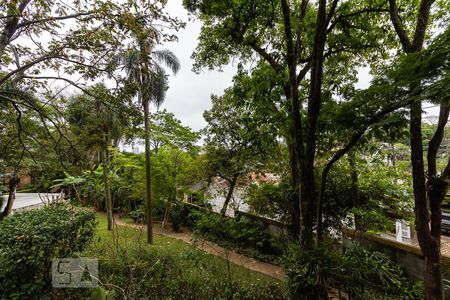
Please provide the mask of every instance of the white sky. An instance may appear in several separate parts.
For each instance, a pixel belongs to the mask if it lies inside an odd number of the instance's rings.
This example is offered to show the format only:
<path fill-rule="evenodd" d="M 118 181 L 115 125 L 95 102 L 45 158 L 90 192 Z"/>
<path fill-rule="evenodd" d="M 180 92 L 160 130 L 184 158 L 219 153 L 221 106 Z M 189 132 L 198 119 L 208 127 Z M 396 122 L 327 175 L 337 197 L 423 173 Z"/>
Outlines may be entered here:
<path fill-rule="evenodd" d="M 181 67 L 179 73 L 175 76 L 171 75 L 166 100 L 161 107 L 173 113 L 185 124 L 196 130 L 203 128 L 206 124 L 203 118 L 203 112 L 211 107 L 211 103 L 210 98 L 211 94 L 222 94 L 224 89 L 230 86 L 236 70 L 234 66 L 229 66 L 223 67 L 223 71 L 204 71 L 200 74 L 196 74 L 191 71 L 192 67 L 192 61 L 190 57 L 194 50 L 197 44 L 197 38 L 200 32 L 201 24 L 200 20 L 188 21 L 188 12 L 184 9 L 180 0 L 170 0 L 166 8 L 172 17 L 177 17 L 186 22 L 186 28 L 179 31 L 178 36 L 179 41 L 175 43 L 166 43 L 164 47 L 174 52 L 180 61 Z"/>

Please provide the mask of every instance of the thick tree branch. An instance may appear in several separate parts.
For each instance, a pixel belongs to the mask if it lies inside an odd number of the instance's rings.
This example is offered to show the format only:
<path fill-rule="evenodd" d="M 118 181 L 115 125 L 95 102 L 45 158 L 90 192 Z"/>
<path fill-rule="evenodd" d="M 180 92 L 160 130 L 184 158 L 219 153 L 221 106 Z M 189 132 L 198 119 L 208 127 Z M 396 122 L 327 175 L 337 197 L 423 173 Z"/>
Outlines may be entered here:
<path fill-rule="evenodd" d="M 50 53 L 42 56 L 12 71 L 11 71 L 4 76 L 0 78 L 0 86 L 13 76 L 17 74 L 23 74 L 23 72 L 32 67 L 35 65 L 50 59 L 57 57 L 57 55 L 53 52 Z M 25 76 L 21 77 L 25 79 Z"/>
<path fill-rule="evenodd" d="M 7 5 L 9 10 L 14 11 L 17 9 L 18 13 L 17 15 L 12 15 L 6 19 L 3 29 L 0 34 L 0 64 L 1 62 L 1 58 L 6 48 L 9 44 L 12 38 L 18 29 L 18 25 L 20 18 L 27 6 L 32 0 L 23 0 L 18 7 L 16 1 L 12 1 Z"/>
<path fill-rule="evenodd" d="M 390 18 L 397 34 L 400 40 L 402 47 L 405 52 L 410 52 L 411 46 L 412 46 L 409 38 L 406 32 L 403 27 L 398 11 L 396 0 L 389 0 L 390 14 Z"/>
<path fill-rule="evenodd" d="M 450 105 L 447 103 L 442 102 L 440 106 L 440 112 L 437 127 L 435 132 L 433 136 L 429 142 L 428 153 L 427 151 L 428 171 L 428 176 L 435 177 L 437 174 L 436 160 L 438 151 L 442 141 L 444 134 L 445 127 L 449 119 Z"/>
<path fill-rule="evenodd" d="M 300 71 L 297 76 L 297 83 L 302 81 L 305 77 L 309 71 L 311 67 L 312 64 L 310 60 Z"/>
<path fill-rule="evenodd" d="M 296 38 L 296 44 L 295 42 L 296 47 L 295 51 L 297 52 L 295 53 L 300 53 L 302 46 L 301 34 L 303 33 L 304 27 L 304 22 L 308 5 L 309 0 L 302 0 L 300 5 L 300 9 L 298 27 Z"/>
<path fill-rule="evenodd" d="M 328 19 L 328 26 L 327 33 L 330 33 L 335 27 L 338 24 L 344 20 L 348 18 L 349 18 L 363 14 L 378 13 L 385 12 L 389 12 L 389 10 L 384 8 L 383 8 L 386 2 L 384 4 L 377 8 L 373 8 L 369 7 L 358 10 L 347 14 L 343 14 L 339 15 L 335 18 L 333 22 L 331 22 L 331 19 Z"/>
<path fill-rule="evenodd" d="M 441 175 L 441 177 L 443 180 L 447 180 L 450 179 L 450 158 L 449 158 L 446 166 L 443 171 Z"/>
<path fill-rule="evenodd" d="M 420 5 L 418 14 L 417 18 L 417 22 L 414 34 L 414 38 L 412 44 L 412 51 L 416 51 L 421 49 L 424 42 L 424 39 L 428 22 L 430 15 L 430 13 L 431 7 L 435 0 L 422 0 Z"/>
<path fill-rule="evenodd" d="M 282 69 L 281 65 L 264 49 L 257 45 L 256 42 L 253 42 L 248 44 L 251 48 L 267 61 L 275 71 L 277 73 L 279 73 Z"/>

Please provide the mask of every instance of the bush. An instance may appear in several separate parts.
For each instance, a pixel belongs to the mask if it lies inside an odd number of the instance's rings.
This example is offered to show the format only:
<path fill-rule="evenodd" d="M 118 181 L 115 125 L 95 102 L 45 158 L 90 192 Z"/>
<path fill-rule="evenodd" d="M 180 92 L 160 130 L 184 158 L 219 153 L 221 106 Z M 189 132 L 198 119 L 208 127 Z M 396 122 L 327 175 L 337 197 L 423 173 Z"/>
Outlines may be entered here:
<path fill-rule="evenodd" d="M 142 205 L 140 205 L 137 209 L 130 211 L 129 214 L 130 218 L 136 223 L 145 223 L 146 221 L 146 211 L 144 206 Z"/>
<path fill-rule="evenodd" d="M 289 292 L 293 297 L 324 291 L 326 287 L 336 288 L 349 294 L 352 299 L 393 299 L 423 299 L 423 291 L 412 286 L 403 275 L 402 270 L 384 255 L 380 253 L 368 250 L 360 246 L 356 245 L 342 254 L 325 246 L 315 248 L 301 254 L 295 246 L 283 257 L 283 261 L 288 279 Z"/>
<path fill-rule="evenodd" d="M 37 210 L 31 210 L 15 214 L 0 221 L 0 281 L 2 285 L 0 292 L 0 298 L 39 299 L 51 289 L 51 280 L 50 273 L 52 258 L 67 257 L 82 250 L 90 242 L 94 235 L 96 223 L 94 213 L 86 209 L 74 208 L 59 204 Z"/>
<path fill-rule="evenodd" d="M 169 216 L 172 227 L 175 232 L 179 232 L 182 224 L 185 223 L 185 219 L 186 220 L 189 213 L 188 209 L 183 203 L 179 201 L 174 201 L 176 202 L 173 202 L 171 207 Z"/>
<path fill-rule="evenodd" d="M 269 233 L 264 226 L 244 217 L 238 218 L 224 218 L 217 214 L 210 212 L 192 211 L 189 220 L 196 219 L 194 227 L 195 232 L 206 238 L 224 246 L 233 248 L 242 253 L 262 260 L 274 262 L 282 253 L 280 245 L 281 241 Z"/>

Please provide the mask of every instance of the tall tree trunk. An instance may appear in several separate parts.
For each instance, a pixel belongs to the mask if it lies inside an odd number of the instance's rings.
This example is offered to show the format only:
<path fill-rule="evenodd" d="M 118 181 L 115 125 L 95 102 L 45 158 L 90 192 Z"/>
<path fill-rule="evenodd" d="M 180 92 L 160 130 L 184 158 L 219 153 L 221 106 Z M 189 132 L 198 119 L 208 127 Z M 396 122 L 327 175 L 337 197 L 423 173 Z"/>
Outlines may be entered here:
<path fill-rule="evenodd" d="M 147 214 L 147 242 L 152 245 L 153 241 L 152 218 L 152 200 L 151 177 L 151 161 L 150 137 L 149 114 L 149 102 L 144 100 L 144 117 L 145 139 L 145 159 L 146 181 L 145 179 L 146 187 L 146 192 Z"/>
<path fill-rule="evenodd" d="M 427 188 L 430 182 L 426 183 L 423 154 L 422 137 L 422 111 L 421 102 L 416 101 L 411 104 L 410 109 L 410 141 L 413 184 L 415 207 L 415 221 L 417 236 L 422 254 L 424 255 L 426 264 L 426 272 L 424 277 L 425 283 L 426 299 L 430 300 L 443 299 L 444 295 L 442 276 L 439 266 L 440 260 L 440 233 L 435 232 L 441 227 L 442 217 L 440 206 L 436 200 Z M 412 41 L 409 37 L 400 18 L 397 5 L 396 0 L 389 0 L 390 14 L 390 18 L 401 43 L 403 50 L 406 54 L 418 52 L 422 49 L 424 42 L 425 35 L 430 17 L 431 7 L 435 0 L 421 0 L 419 8 L 413 37 Z M 433 167 L 437 151 L 434 153 L 430 153 L 434 149 L 429 149 L 428 158 L 429 167 Z M 429 207 L 431 210 L 431 230 L 430 225 Z M 437 148 L 439 148 L 441 140 L 438 139 Z M 429 174 L 431 178 L 436 178 L 433 174 Z M 429 201 L 433 201 L 429 206 Z M 413 84 L 410 88 L 414 88 Z M 443 108 L 441 105 L 441 113 Z"/>
<path fill-rule="evenodd" d="M 226 196 L 225 201 L 222 207 L 221 212 L 222 217 L 225 217 L 228 206 L 229 203 L 232 197 L 234 190 L 238 177 L 238 175 L 234 175 L 230 182 L 228 180 L 229 186 L 228 191 Z"/>
<path fill-rule="evenodd" d="M 102 154 L 103 174 L 104 185 L 105 201 L 107 217 L 108 225 L 108 231 L 113 229 L 112 197 L 111 196 L 111 183 L 109 170 L 110 160 L 110 153 L 109 149 L 110 145 L 110 139 L 109 128 L 105 127 L 104 134 L 104 143 L 105 141 L 104 149 L 101 150 Z"/>
<path fill-rule="evenodd" d="M 151 169 L 151 158 L 150 135 L 150 118 L 149 107 L 151 98 L 150 83 L 150 75 L 149 70 L 150 64 L 149 60 L 150 50 L 141 36 L 139 41 L 141 61 L 142 65 L 141 70 L 142 81 L 141 82 L 141 98 L 144 109 L 144 113 L 145 157 L 145 166 L 146 176 L 145 180 L 146 190 L 145 196 L 147 207 L 147 241 L 150 245 L 153 243 L 152 212 L 153 212 L 152 205 Z"/>
<path fill-rule="evenodd" d="M 326 11 L 326 0 L 319 0 L 317 20 L 315 33 L 310 85 L 310 92 L 308 102 L 307 132 L 305 142 L 306 143 L 304 160 L 301 163 L 302 168 L 301 176 L 302 222 L 304 228 L 303 249 L 311 249 L 313 245 L 313 229 L 315 212 L 317 208 L 317 199 L 314 175 L 314 168 L 317 134 L 317 124 L 320 113 L 322 98 L 322 83 L 323 71 L 324 51 L 326 39 L 327 16 Z"/>
<path fill-rule="evenodd" d="M 395 169 L 396 165 L 396 157 L 395 144 L 393 143 L 389 144 L 391 145 L 392 155 L 392 165 Z"/>
<path fill-rule="evenodd" d="M 299 145 L 295 145 L 298 141 L 295 142 L 290 140 L 292 137 L 296 136 L 296 132 L 301 131 L 297 127 L 300 125 L 299 122 L 291 122 L 292 124 L 290 130 L 290 139 L 287 139 L 288 150 L 290 165 L 290 186 L 291 190 L 288 196 L 288 210 L 290 221 L 289 228 L 290 235 L 294 238 L 298 238 L 300 235 L 301 224 L 300 201 L 300 179 L 299 156 L 298 150 Z"/>
<path fill-rule="evenodd" d="M 442 275 L 439 268 L 440 256 L 440 242 L 432 236 L 429 222 L 430 218 L 428 211 L 426 181 L 424 169 L 423 151 L 421 126 L 422 118 L 421 102 L 416 102 L 411 105 L 410 114 L 410 129 L 411 139 L 410 137 L 414 195 L 415 201 L 415 221 L 418 241 L 426 262 L 426 272 L 424 277 L 425 283 L 425 287 L 427 299 L 443 299 L 443 288 Z M 438 213 L 436 210 L 434 213 Z"/>
<path fill-rule="evenodd" d="M 9 190 L 8 198 L 7 203 L 4 210 L 1 217 L 5 217 L 11 214 L 15 198 L 17 187 L 20 181 L 20 177 L 15 174 L 13 175 L 12 175 L 8 182 Z"/>
<path fill-rule="evenodd" d="M 290 9 L 287 0 L 282 0 L 281 2 L 284 24 L 285 34 L 287 46 L 286 55 L 289 77 L 289 85 L 284 88 L 287 100 L 290 100 L 289 129 L 290 141 L 287 143 L 291 145 L 289 150 L 290 160 L 291 179 L 290 183 L 292 188 L 292 194 L 289 198 L 292 223 L 292 235 L 299 235 L 301 241 L 303 238 L 301 223 L 302 224 L 300 189 L 300 163 L 303 152 L 303 143 L 301 119 L 297 77 L 297 57 L 294 44 L 290 17 Z"/>

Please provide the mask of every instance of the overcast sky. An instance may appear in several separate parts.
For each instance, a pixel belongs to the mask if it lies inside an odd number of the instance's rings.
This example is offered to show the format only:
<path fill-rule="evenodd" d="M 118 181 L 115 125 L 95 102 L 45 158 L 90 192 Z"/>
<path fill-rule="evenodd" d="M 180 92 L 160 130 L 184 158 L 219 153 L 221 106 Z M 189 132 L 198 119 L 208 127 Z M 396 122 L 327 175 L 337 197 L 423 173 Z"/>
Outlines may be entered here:
<path fill-rule="evenodd" d="M 201 22 L 197 20 L 188 20 L 188 12 L 183 8 L 181 0 L 169 0 L 167 7 L 168 12 L 172 17 L 177 17 L 186 22 L 186 28 L 181 30 L 178 34 L 179 41 L 175 43 L 168 43 L 163 46 L 174 52 L 179 59 L 181 64 L 181 71 L 175 76 L 171 76 L 169 88 L 166 100 L 161 109 L 166 109 L 174 114 L 185 124 L 196 130 L 203 128 L 206 124 L 203 118 L 203 112 L 211 107 L 211 103 L 210 98 L 211 94 L 216 94 L 221 95 L 224 89 L 231 85 L 232 78 L 236 71 L 236 67 L 231 65 L 223 68 L 223 71 L 211 71 L 205 70 L 200 74 L 196 74 L 191 71 L 192 67 L 192 61 L 190 57 L 197 44 L 197 38 L 200 32 L 201 26 Z M 365 88 L 369 85 L 370 79 L 367 68 L 360 69 L 358 88 Z M 437 109 L 426 109 L 433 114 L 437 114 Z M 431 105 L 425 105 L 426 108 Z"/>
<path fill-rule="evenodd" d="M 201 26 L 201 22 L 197 20 L 193 21 L 188 21 L 188 12 L 183 8 L 181 0 L 169 0 L 167 7 L 168 12 L 174 17 L 177 17 L 186 22 L 186 28 L 181 30 L 178 34 L 179 41 L 176 43 L 168 43 L 163 46 L 174 52 L 179 59 L 181 64 L 181 68 L 178 74 L 170 77 L 170 82 L 166 100 L 162 107 L 173 113 L 185 124 L 196 130 L 203 128 L 206 124 L 203 118 L 203 112 L 211 107 L 211 103 L 210 98 L 211 94 L 222 94 L 224 89 L 231 85 L 232 78 L 235 73 L 235 68 L 231 66 L 224 67 L 222 72 L 216 71 L 204 71 L 200 74 L 196 74 L 191 71 L 192 67 L 192 61 L 190 57 L 194 50 L 197 44 L 197 38 L 200 32 Z"/>

